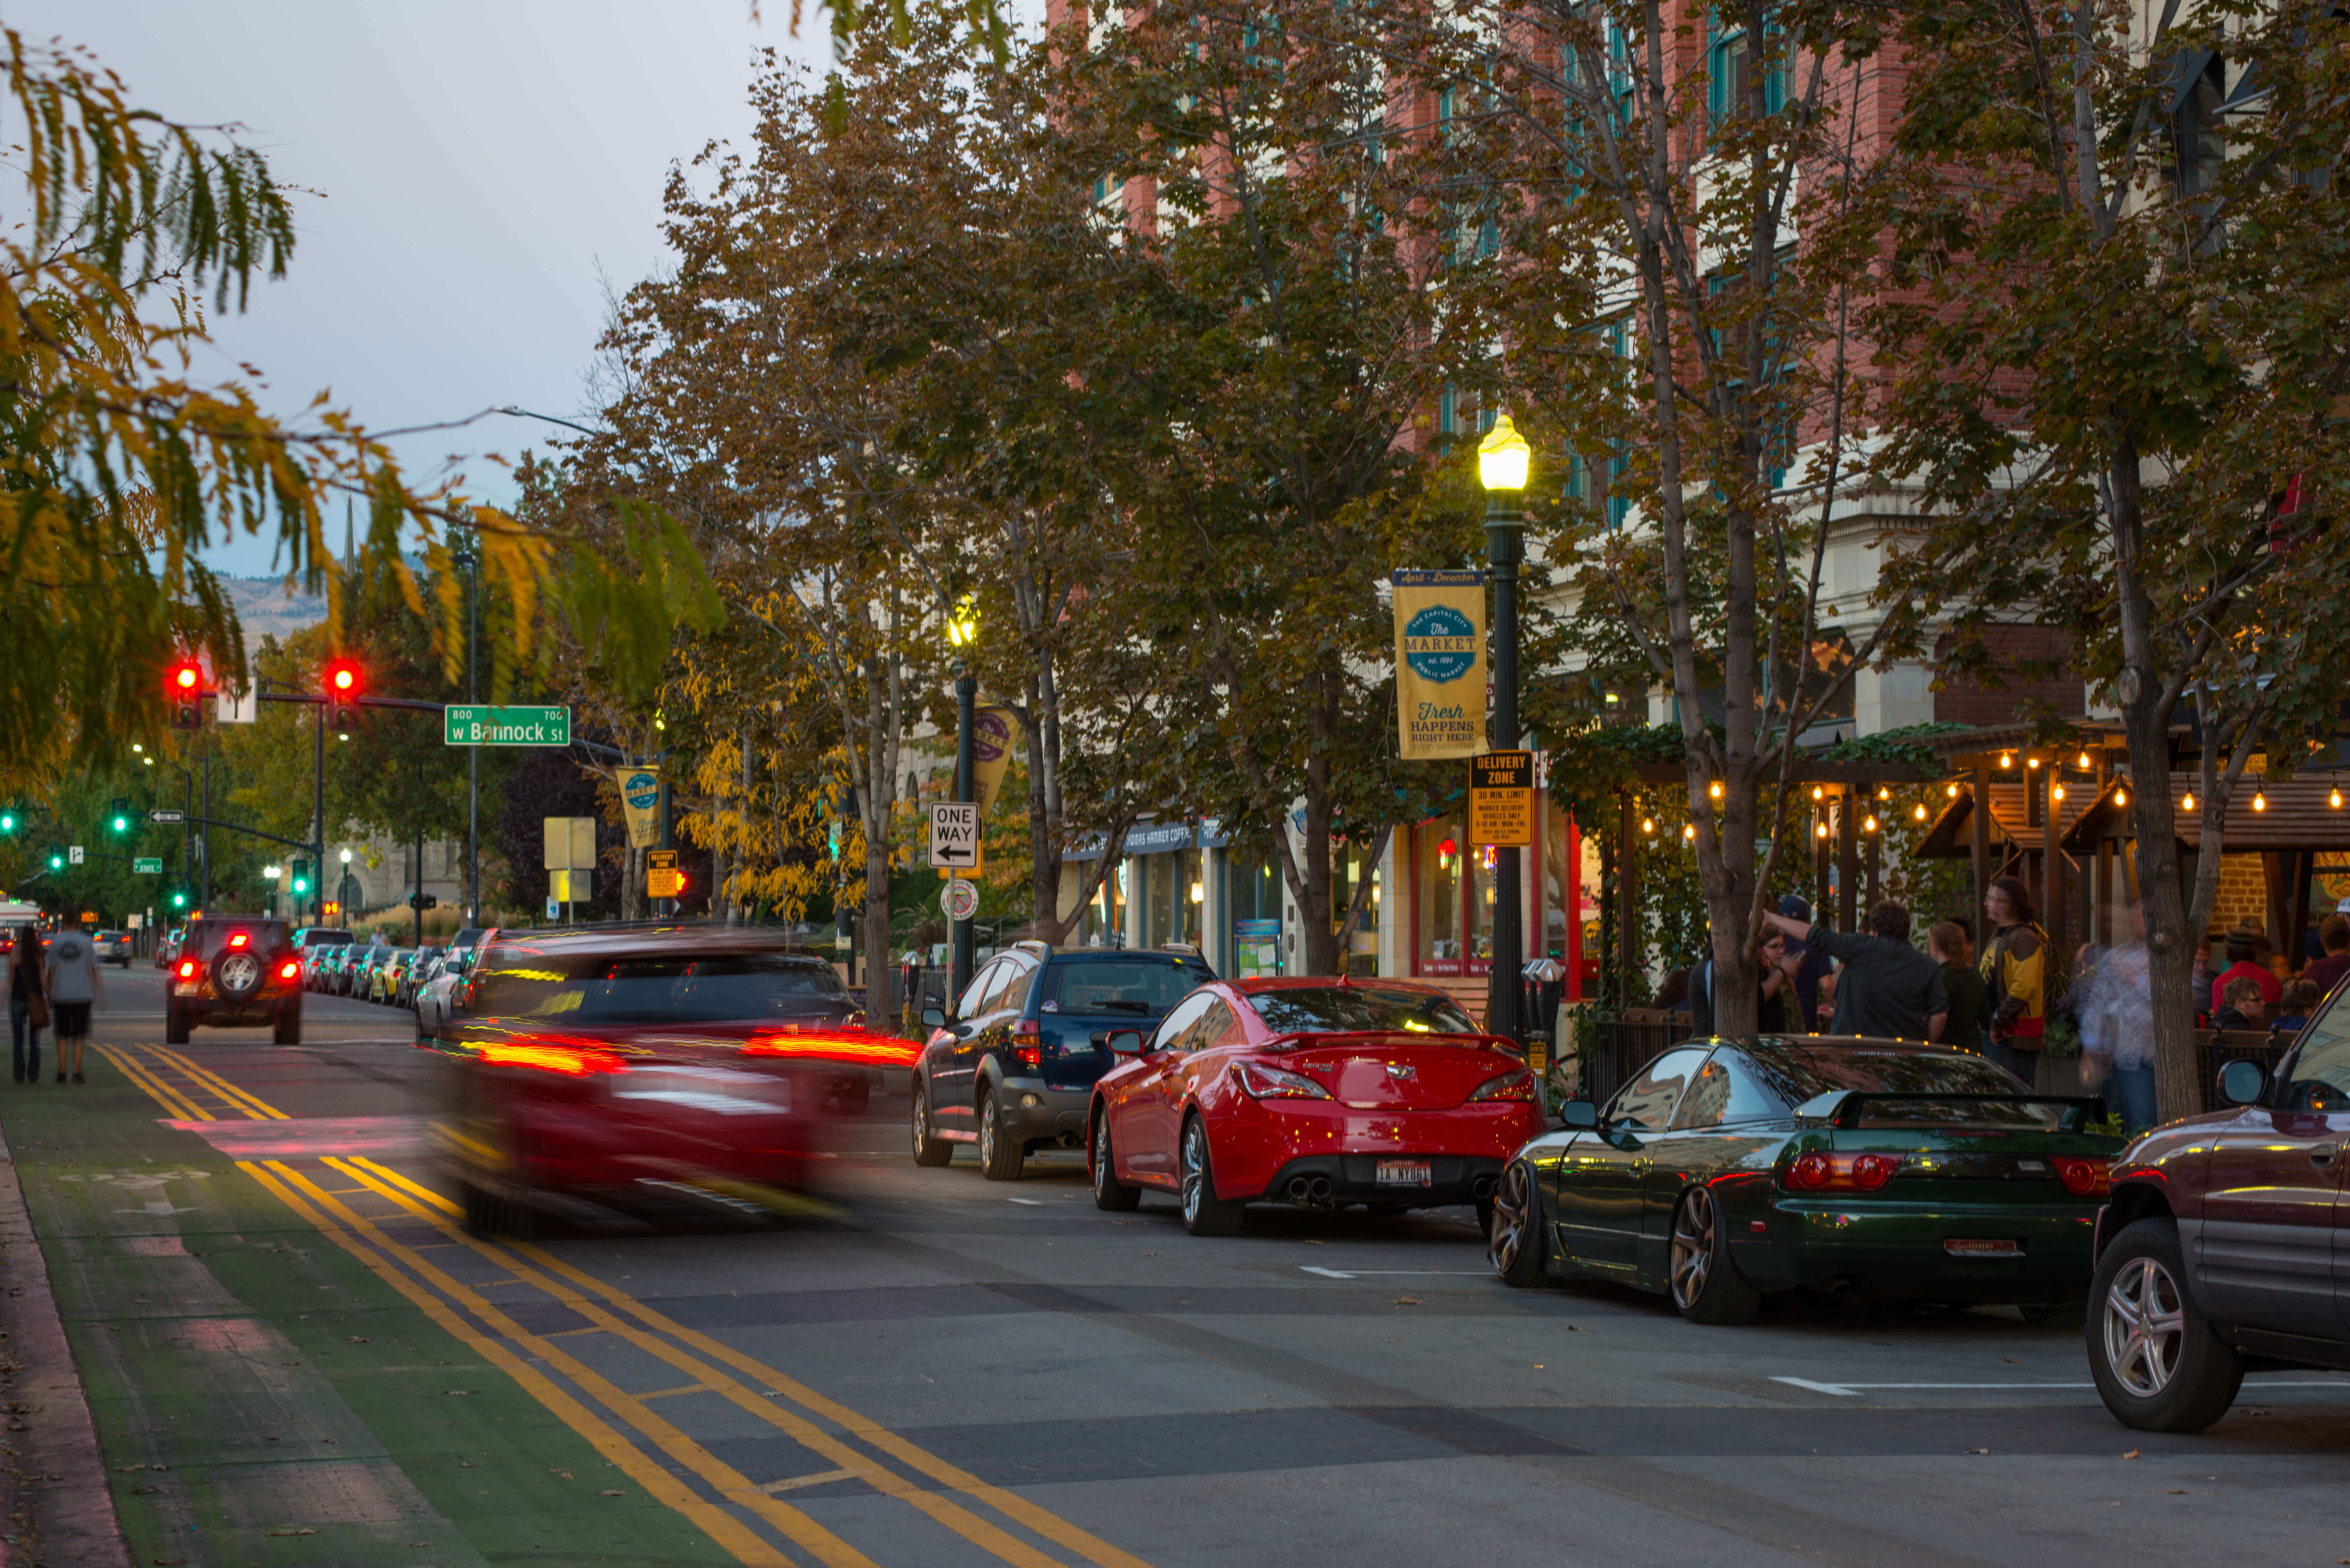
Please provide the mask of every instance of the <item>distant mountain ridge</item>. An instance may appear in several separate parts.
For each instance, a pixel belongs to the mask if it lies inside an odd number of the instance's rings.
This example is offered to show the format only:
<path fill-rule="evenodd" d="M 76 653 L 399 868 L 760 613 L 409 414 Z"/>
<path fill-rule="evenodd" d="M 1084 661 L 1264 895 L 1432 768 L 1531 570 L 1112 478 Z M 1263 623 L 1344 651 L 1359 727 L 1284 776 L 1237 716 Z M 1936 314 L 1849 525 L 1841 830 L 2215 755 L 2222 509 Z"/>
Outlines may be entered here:
<path fill-rule="evenodd" d="M 288 592 L 280 577 L 252 578 L 224 575 L 218 581 L 235 607 L 248 653 L 257 649 L 264 635 L 274 635 L 282 643 L 293 633 L 326 620 L 328 609 L 324 597 Z"/>

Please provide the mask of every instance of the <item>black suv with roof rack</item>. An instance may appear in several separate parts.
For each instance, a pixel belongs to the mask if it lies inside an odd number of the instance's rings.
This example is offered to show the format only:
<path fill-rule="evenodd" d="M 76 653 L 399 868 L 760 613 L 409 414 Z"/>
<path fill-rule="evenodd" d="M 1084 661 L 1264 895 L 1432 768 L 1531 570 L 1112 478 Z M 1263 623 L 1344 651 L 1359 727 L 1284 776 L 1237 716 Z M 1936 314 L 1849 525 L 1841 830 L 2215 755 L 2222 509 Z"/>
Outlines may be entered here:
<path fill-rule="evenodd" d="M 976 972 L 950 1015 L 931 1007 L 921 1017 L 932 1032 L 911 1074 L 911 1138 L 916 1164 L 934 1168 L 950 1163 L 955 1143 L 975 1144 L 989 1179 L 1018 1180 L 1027 1154 L 1042 1147 L 1084 1148 L 1093 1085 L 1117 1061 L 1106 1044 L 1112 1030 L 1139 1030 L 1147 1036 L 1184 995 L 1216 975 L 1191 949 L 1055 950 L 1043 942 L 1024 941 L 991 960 Z"/>

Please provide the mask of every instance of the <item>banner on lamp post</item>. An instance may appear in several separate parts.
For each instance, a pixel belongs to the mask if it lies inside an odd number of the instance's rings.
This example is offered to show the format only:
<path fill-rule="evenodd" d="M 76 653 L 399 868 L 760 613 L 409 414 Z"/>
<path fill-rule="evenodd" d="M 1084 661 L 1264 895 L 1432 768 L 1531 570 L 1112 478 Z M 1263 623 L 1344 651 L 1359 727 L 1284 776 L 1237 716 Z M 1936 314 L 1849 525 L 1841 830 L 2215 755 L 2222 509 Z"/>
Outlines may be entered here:
<path fill-rule="evenodd" d="M 641 849 L 660 844 L 661 836 L 658 815 L 660 797 L 660 773 L 648 767 L 624 770 L 619 780 L 629 846 Z"/>
<path fill-rule="evenodd" d="M 1017 715 L 1004 708 L 992 706 L 976 709 L 973 719 L 974 793 L 983 823 L 992 807 L 998 794 L 1020 726 Z"/>
<path fill-rule="evenodd" d="M 1484 753 L 1486 726 L 1485 574 L 1471 570 L 1395 570 L 1390 576 L 1394 609 L 1400 755 L 1405 761 L 1472 757 Z"/>

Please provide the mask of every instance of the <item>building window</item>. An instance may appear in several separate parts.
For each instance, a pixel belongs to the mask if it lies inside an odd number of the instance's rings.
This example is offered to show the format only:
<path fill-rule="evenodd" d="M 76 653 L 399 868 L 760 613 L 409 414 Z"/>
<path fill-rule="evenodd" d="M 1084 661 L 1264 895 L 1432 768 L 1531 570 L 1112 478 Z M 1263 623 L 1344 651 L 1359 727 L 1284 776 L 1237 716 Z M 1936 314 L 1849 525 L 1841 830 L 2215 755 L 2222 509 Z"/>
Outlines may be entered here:
<path fill-rule="evenodd" d="M 1752 86 L 1752 71 L 1758 67 L 1757 53 L 1743 25 L 1728 25 L 1717 15 L 1709 15 L 1709 109 L 1717 120 L 1741 113 Z M 1776 115 L 1784 105 L 1785 74 L 1783 68 L 1771 68 L 1763 80 L 1764 113 Z"/>

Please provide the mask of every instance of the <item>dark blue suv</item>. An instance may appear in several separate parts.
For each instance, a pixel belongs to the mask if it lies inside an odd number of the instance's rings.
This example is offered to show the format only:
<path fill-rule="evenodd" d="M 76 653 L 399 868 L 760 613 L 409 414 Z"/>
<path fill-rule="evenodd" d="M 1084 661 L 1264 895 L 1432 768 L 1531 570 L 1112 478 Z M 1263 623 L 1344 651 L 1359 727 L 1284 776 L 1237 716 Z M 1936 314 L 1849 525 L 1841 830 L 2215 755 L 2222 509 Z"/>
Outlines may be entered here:
<path fill-rule="evenodd" d="M 1044 1147 L 1084 1148 L 1092 1085 L 1117 1062 L 1104 1040 L 1110 1030 L 1138 1029 L 1147 1035 L 1186 993 L 1216 976 L 1194 950 L 1093 950 L 1057 952 L 1043 942 L 1022 942 L 983 965 L 959 1000 L 952 1018 L 932 1007 L 922 1017 L 932 1032 L 912 1074 L 911 1138 L 916 1164 L 930 1168 L 949 1164 L 956 1143 L 974 1143 L 989 1179 L 1017 1180 L 1028 1153 Z"/>

